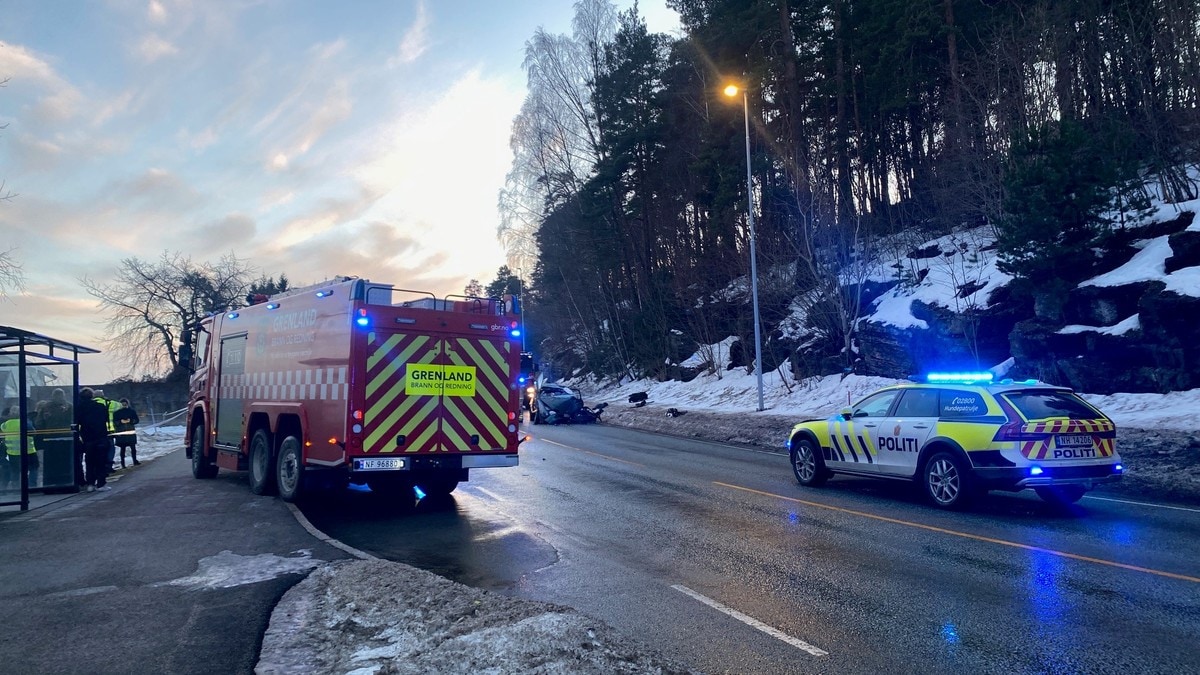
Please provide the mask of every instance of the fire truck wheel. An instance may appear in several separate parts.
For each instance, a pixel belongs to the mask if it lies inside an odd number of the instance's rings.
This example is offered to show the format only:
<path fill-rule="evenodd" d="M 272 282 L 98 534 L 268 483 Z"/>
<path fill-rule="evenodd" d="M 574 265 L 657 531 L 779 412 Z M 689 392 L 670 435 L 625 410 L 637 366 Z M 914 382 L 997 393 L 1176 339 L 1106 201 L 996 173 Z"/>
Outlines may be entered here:
<path fill-rule="evenodd" d="M 295 436 L 288 436 L 282 442 L 276 464 L 276 481 L 279 495 L 284 501 L 295 502 L 302 496 L 305 476 L 300 442 Z"/>
<path fill-rule="evenodd" d="M 459 482 L 456 478 L 443 476 L 430 476 L 422 479 L 418 481 L 418 486 L 429 496 L 434 497 L 445 496 L 451 494 L 456 489 Z"/>
<path fill-rule="evenodd" d="M 204 433 L 202 424 L 193 428 L 191 437 L 192 441 L 192 470 L 194 478 L 199 479 L 210 479 L 215 477 L 218 471 L 218 467 L 211 463 L 211 459 L 205 454 L 204 443 Z"/>
<path fill-rule="evenodd" d="M 274 459 L 272 455 L 270 434 L 264 429 L 259 429 L 252 438 L 249 456 L 249 479 L 251 492 L 256 495 L 264 495 L 273 494 L 275 487 L 275 472 Z"/>

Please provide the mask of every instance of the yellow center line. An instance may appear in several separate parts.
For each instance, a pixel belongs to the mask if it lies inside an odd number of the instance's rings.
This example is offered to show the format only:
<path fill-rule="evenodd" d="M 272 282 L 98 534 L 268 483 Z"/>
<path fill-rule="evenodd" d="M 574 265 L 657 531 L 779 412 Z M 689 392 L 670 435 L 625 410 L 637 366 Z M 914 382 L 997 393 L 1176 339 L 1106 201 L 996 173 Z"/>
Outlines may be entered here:
<path fill-rule="evenodd" d="M 587 454 L 617 462 L 619 462 L 639 467 L 646 468 L 646 465 L 613 457 L 599 453 L 594 452 L 544 439 L 537 439 L 544 443 L 578 451 Z"/>
<path fill-rule="evenodd" d="M 715 485 L 828 510 L 950 535 L 990 543 L 1082 561 L 1196 583 L 1200 583 L 1200 577 L 1179 574 L 1060 551 L 938 527 L 810 501 L 789 497 L 745 487 L 714 481 Z"/>

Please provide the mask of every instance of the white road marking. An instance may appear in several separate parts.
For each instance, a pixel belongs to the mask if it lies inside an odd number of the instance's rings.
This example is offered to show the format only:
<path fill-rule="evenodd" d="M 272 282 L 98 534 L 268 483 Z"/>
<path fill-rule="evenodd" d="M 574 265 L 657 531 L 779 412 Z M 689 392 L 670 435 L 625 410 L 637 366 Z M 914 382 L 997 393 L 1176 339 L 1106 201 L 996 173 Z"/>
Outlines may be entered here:
<path fill-rule="evenodd" d="M 1113 502 L 1166 509 L 1196 513 L 1200 513 L 1200 509 L 1166 505 L 1119 499 L 1110 498 L 1087 495 L 1084 497 L 1088 499 Z"/>
<path fill-rule="evenodd" d="M 505 499 L 486 489 L 481 487 L 474 487 L 472 491 L 480 493 L 490 498 L 495 501 L 504 503 Z"/>
<path fill-rule="evenodd" d="M 756 629 L 780 640 L 814 656 L 824 656 L 829 653 L 797 638 L 788 635 L 762 622 L 700 594 L 682 585 L 671 585 L 672 588 L 693 598 Z"/>

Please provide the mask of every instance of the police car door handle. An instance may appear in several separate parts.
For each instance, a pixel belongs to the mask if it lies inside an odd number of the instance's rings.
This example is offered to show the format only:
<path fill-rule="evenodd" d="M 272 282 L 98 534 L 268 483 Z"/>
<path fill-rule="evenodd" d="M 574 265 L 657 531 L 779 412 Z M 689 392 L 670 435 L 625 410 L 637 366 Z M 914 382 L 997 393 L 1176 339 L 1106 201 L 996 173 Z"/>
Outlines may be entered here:
<path fill-rule="evenodd" d="M 877 423 L 863 423 L 863 426 L 870 428 L 873 428 L 877 426 Z"/>
<path fill-rule="evenodd" d="M 920 429 L 925 429 L 929 428 L 929 426 L 925 424 L 915 424 L 914 423 L 913 428 Z"/>

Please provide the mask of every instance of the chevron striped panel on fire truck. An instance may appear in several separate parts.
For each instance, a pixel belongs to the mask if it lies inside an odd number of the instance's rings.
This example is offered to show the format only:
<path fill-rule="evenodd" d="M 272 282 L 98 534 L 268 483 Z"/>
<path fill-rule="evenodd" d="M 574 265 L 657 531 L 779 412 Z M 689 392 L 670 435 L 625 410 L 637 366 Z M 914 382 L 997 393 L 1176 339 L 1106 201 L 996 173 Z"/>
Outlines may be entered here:
<path fill-rule="evenodd" d="M 372 332 L 368 337 L 366 398 L 367 406 L 364 416 L 364 426 L 367 432 L 364 442 L 364 451 L 381 453 L 404 452 L 424 452 L 438 450 L 438 414 L 439 396 L 406 396 L 405 391 L 405 377 L 408 364 L 434 364 L 441 356 L 441 342 L 426 335 L 397 333 L 383 334 Z"/>
<path fill-rule="evenodd" d="M 475 366 L 477 377 L 475 396 L 447 396 L 442 399 L 447 414 L 443 422 L 443 441 L 447 450 L 459 452 L 506 449 L 506 433 L 508 422 L 509 383 L 514 377 L 509 371 L 509 355 L 513 346 L 507 341 L 500 342 L 474 338 L 453 338 L 447 340 L 448 365 Z M 477 444 L 470 442 L 473 436 L 478 438 Z"/>

